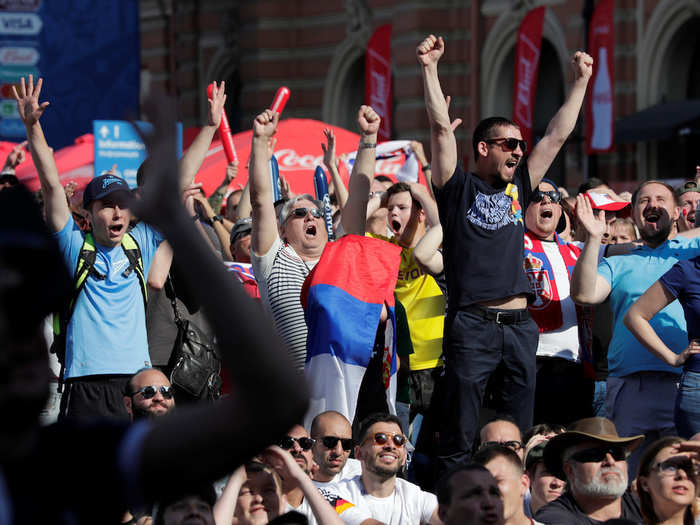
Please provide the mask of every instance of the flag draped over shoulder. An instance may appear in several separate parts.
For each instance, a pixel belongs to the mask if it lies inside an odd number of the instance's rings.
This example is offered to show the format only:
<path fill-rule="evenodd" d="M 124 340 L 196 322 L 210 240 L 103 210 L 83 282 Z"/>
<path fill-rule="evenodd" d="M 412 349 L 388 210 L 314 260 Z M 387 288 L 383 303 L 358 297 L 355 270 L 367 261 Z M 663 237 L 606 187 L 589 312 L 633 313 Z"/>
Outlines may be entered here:
<path fill-rule="evenodd" d="M 401 248 L 382 240 L 358 235 L 349 235 L 327 244 L 319 261 L 307 278 L 302 289 L 301 302 L 304 308 L 308 329 L 305 373 L 311 390 L 311 404 L 306 416 L 309 420 L 324 410 L 336 410 L 352 421 L 354 417 L 360 385 L 372 353 L 383 304 L 386 303 L 389 315 L 383 361 L 383 379 L 390 411 L 395 412 L 396 377 L 397 365 L 394 291 L 401 258 Z"/>

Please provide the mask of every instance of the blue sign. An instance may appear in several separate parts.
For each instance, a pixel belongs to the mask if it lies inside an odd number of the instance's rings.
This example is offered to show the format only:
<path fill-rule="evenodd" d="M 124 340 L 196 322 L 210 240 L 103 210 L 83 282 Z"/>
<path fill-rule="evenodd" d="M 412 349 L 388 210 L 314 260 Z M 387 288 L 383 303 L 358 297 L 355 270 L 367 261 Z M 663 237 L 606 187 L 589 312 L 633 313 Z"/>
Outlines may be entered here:
<path fill-rule="evenodd" d="M 94 143 L 95 147 L 94 162 L 95 176 L 100 175 L 109 170 L 116 164 L 116 174 L 126 180 L 130 187 L 136 187 L 136 176 L 138 168 L 147 156 L 146 148 L 139 134 L 130 121 L 96 120 L 93 124 Z M 135 123 L 144 134 L 152 133 L 154 127 L 149 123 L 139 121 Z M 177 149 L 179 155 L 182 150 L 182 123 L 177 123 Z"/>
<path fill-rule="evenodd" d="M 55 149 L 73 144 L 75 138 L 90 131 L 93 119 L 123 119 L 139 115 L 140 62 L 139 2 L 135 0 L 64 0 L 60 1 L 38 0 L 0 0 L 7 11 L 0 10 L 0 85 L 18 84 L 21 77 L 30 74 L 43 77 L 44 83 L 40 100 L 52 103 L 40 119 L 49 145 Z M 0 139 L 22 140 L 26 132 L 15 118 L 0 116 Z M 4 99 L 11 98 L 3 91 Z"/>

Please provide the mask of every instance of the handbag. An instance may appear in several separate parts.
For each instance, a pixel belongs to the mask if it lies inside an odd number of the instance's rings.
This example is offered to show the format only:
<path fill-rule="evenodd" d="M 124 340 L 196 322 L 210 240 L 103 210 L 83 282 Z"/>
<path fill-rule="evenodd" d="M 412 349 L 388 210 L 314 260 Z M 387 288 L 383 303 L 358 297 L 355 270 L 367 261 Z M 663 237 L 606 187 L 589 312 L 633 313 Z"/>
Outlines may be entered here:
<path fill-rule="evenodd" d="M 167 367 L 168 375 L 172 385 L 195 399 L 217 400 L 221 395 L 222 381 L 220 377 L 221 365 L 221 357 L 217 347 L 210 337 L 191 320 L 184 319 L 180 316 L 174 289 L 169 275 L 165 282 L 166 291 L 170 299 L 178 332 Z"/>

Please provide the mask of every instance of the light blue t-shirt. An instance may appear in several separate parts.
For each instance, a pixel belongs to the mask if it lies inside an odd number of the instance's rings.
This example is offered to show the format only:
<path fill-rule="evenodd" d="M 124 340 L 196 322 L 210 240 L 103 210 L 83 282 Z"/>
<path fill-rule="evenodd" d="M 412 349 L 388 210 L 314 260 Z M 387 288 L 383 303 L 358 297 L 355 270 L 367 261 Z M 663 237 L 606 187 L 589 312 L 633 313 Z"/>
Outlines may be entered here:
<path fill-rule="evenodd" d="M 644 246 L 636 249 L 625 255 L 609 257 L 599 263 L 598 274 L 605 278 L 611 285 L 610 304 L 614 316 L 613 333 L 608 349 L 609 376 L 620 377 L 642 371 L 663 371 L 680 374 L 681 369 L 669 366 L 644 348 L 624 325 L 623 318 L 630 306 L 655 282 L 680 260 L 687 260 L 700 254 L 700 238 L 688 239 L 681 236 L 677 236 L 654 249 Z M 674 301 L 652 318 L 650 324 L 668 347 L 676 353 L 680 353 L 687 347 L 688 341 L 686 330 L 686 324 L 682 308 L 678 301 Z"/>
<path fill-rule="evenodd" d="M 141 368 L 150 366 L 143 299 L 137 272 L 133 271 L 125 278 L 122 274 L 129 264 L 126 254 L 121 246 L 109 248 L 96 243 L 96 254 L 95 269 L 106 277 L 103 281 L 90 274 L 76 302 L 67 330 L 65 374 L 65 379 L 98 374 L 132 374 Z M 71 217 L 62 231 L 54 234 L 72 275 L 74 275 L 80 250 L 84 240 L 84 235 Z M 156 250 L 163 237 L 148 225 L 140 223 L 130 231 L 140 248 L 145 273 L 147 277 Z"/>

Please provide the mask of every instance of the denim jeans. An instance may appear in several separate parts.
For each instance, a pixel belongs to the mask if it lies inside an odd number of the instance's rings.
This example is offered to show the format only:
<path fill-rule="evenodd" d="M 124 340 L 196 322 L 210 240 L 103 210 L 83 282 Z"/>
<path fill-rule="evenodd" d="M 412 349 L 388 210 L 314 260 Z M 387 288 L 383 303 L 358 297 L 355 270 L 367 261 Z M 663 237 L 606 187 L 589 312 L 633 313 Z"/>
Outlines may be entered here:
<path fill-rule="evenodd" d="M 675 404 L 674 419 L 678 433 L 682 437 L 689 440 L 693 435 L 700 432 L 700 373 L 687 371 L 682 374 L 679 388 Z"/>

